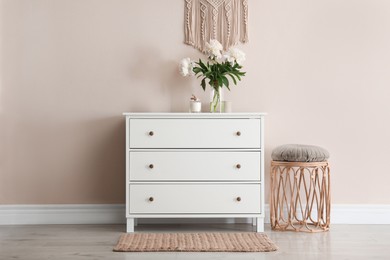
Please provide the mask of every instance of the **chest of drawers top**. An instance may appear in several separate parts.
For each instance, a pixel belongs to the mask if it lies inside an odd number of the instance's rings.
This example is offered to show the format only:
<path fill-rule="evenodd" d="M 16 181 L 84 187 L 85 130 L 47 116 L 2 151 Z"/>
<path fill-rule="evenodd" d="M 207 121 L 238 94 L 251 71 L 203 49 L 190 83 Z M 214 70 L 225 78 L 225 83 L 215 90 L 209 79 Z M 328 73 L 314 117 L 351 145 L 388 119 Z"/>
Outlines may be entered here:
<path fill-rule="evenodd" d="M 152 113 L 144 112 L 140 113 L 136 112 L 124 112 L 123 114 L 124 116 L 128 116 L 134 118 L 141 118 L 139 119 L 146 118 L 213 118 L 249 118 L 260 118 L 268 114 L 266 113 L 257 112 L 243 113 Z"/>

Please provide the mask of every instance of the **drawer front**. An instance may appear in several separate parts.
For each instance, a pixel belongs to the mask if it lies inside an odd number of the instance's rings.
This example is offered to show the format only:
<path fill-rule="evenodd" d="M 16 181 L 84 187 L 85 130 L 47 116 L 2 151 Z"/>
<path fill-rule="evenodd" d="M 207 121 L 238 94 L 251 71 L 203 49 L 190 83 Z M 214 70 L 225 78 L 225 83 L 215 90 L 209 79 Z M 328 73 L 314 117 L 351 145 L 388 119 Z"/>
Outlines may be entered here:
<path fill-rule="evenodd" d="M 260 119 L 130 119 L 130 148 L 260 148 Z"/>
<path fill-rule="evenodd" d="M 145 214 L 149 213 L 162 214 L 184 214 L 188 213 L 195 214 L 203 214 L 212 213 L 217 214 L 221 213 L 242 214 L 261 214 L 260 184 L 130 184 L 129 201 L 129 214 Z"/>
<path fill-rule="evenodd" d="M 179 152 L 130 152 L 130 181 L 213 181 L 260 181 L 260 152 L 190 152 L 183 151 Z"/>

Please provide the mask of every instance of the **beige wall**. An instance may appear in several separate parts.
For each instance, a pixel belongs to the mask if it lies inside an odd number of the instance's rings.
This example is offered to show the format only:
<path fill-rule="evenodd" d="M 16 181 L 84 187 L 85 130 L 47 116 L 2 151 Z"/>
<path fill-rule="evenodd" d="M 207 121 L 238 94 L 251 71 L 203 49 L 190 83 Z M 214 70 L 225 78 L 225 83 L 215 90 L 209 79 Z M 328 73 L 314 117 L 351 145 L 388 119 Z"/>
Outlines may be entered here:
<path fill-rule="evenodd" d="M 194 49 L 183 44 L 183 0 L 147 1 L 119 0 L 0 0 L 0 204 L 91 203 L 124 203 L 124 121 L 120 113 L 127 111 L 186 111 L 189 97 L 193 92 L 206 101 L 208 95 L 202 92 L 198 81 L 181 78 L 177 72 L 177 62 L 185 56 L 196 58 L 203 56 Z M 275 146 L 285 143 L 304 143 L 324 146 L 331 152 L 333 203 L 390 203 L 389 183 L 390 107 L 388 101 L 390 94 L 390 2 L 385 0 L 267 0 L 250 0 L 250 43 L 241 47 L 247 54 L 246 69 L 248 73 L 243 82 L 228 95 L 236 111 L 253 111 L 268 112 L 266 132 L 266 169 L 268 174 L 270 153 Z"/>

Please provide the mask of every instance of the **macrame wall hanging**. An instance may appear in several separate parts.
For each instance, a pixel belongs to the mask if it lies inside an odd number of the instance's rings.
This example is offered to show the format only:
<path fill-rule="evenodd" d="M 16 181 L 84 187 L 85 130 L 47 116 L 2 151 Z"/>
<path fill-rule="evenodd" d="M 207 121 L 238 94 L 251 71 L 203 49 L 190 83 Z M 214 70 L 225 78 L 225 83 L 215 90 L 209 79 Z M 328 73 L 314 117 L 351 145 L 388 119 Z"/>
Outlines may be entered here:
<path fill-rule="evenodd" d="M 185 43 L 194 47 L 204 52 L 206 43 L 213 39 L 217 39 L 223 46 L 225 50 L 239 42 L 246 43 L 248 40 L 248 0 L 185 0 Z"/>

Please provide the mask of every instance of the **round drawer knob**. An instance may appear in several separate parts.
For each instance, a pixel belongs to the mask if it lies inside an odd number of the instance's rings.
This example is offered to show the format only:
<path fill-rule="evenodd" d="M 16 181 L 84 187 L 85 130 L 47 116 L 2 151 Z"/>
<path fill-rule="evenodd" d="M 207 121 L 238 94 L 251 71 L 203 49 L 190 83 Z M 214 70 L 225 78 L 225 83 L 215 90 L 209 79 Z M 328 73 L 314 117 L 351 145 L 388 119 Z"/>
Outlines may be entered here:
<path fill-rule="evenodd" d="M 242 168 L 241 167 L 241 164 L 237 164 L 236 167 L 238 169 Z"/>
<path fill-rule="evenodd" d="M 150 169 L 153 169 L 154 167 L 153 163 L 152 165 L 151 163 L 149 166 Z"/>
<path fill-rule="evenodd" d="M 151 130 L 148 134 L 150 135 L 148 136 L 153 136 L 154 134 L 153 130 L 152 132 Z"/>
<path fill-rule="evenodd" d="M 237 131 L 236 134 L 237 136 L 241 136 L 241 132 L 239 131 Z"/>
<path fill-rule="evenodd" d="M 149 200 L 151 202 L 155 201 L 154 200 L 154 198 L 153 197 L 149 197 L 148 201 Z"/>
<path fill-rule="evenodd" d="M 241 197 L 237 197 L 236 199 L 239 203 L 241 201 Z"/>

